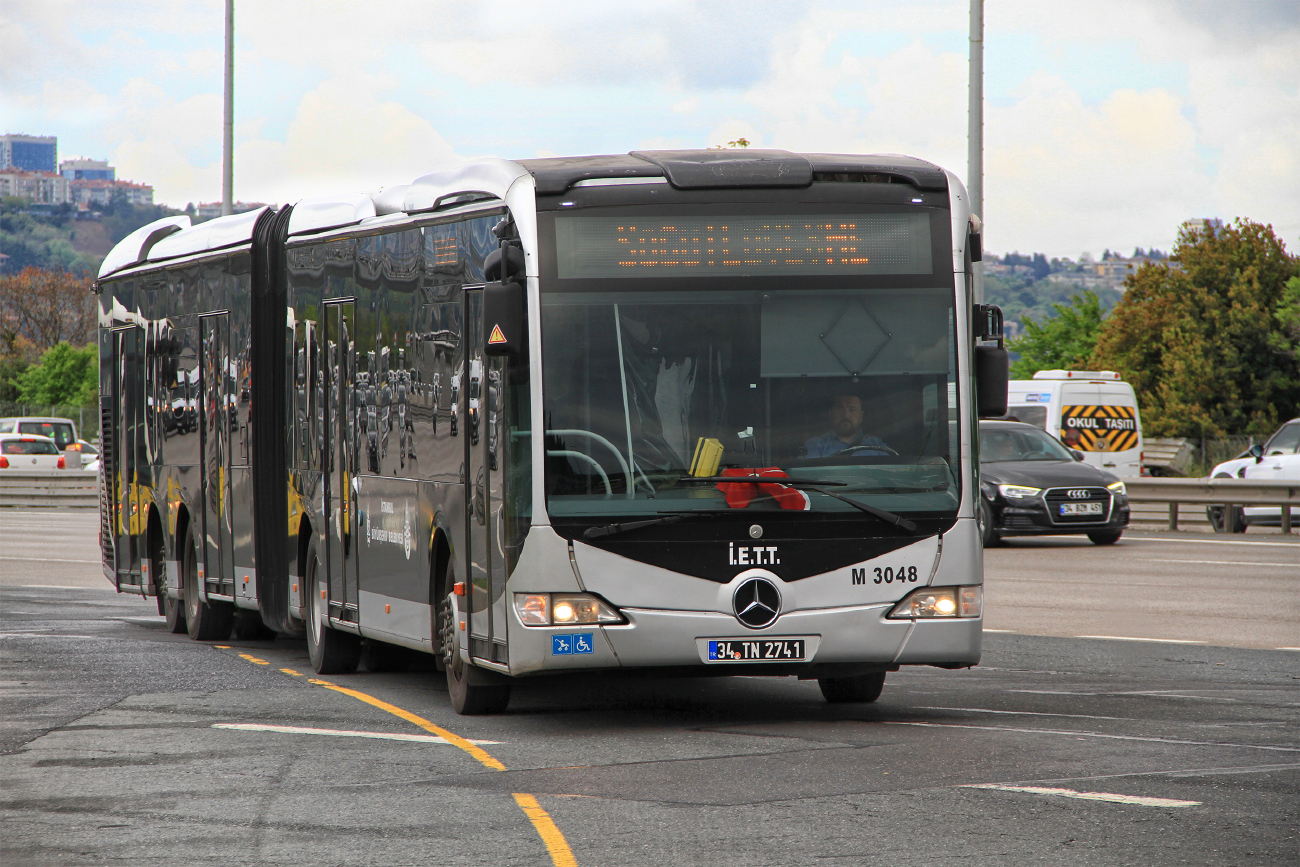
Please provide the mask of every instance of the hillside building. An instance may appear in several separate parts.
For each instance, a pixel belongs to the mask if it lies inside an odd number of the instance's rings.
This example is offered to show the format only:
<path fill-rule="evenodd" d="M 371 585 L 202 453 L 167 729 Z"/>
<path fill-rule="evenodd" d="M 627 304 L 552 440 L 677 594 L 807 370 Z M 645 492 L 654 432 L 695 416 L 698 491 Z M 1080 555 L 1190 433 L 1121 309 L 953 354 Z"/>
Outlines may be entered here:
<path fill-rule="evenodd" d="M 0 171 L 14 170 L 41 173 L 56 173 L 57 159 L 57 136 L 33 136 L 21 134 L 6 134 L 0 137 Z"/>

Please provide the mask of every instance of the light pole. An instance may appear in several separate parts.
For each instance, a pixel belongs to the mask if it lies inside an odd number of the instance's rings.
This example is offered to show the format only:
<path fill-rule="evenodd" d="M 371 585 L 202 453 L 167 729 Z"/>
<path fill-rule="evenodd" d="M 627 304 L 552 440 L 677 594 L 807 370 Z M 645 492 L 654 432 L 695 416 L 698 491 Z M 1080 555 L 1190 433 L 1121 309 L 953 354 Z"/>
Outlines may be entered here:
<path fill-rule="evenodd" d="M 982 106 L 983 44 L 983 0 L 970 0 L 970 52 L 969 69 L 968 192 L 971 213 L 983 218 Z M 982 274 L 982 262 L 974 262 L 973 267 L 973 285 L 974 303 L 983 303 L 984 297 Z"/>
<path fill-rule="evenodd" d="M 221 211 L 222 216 L 233 214 L 233 119 L 234 15 L 233 0 L 225 0 L 225 47 L 224 92 L 223 157 L 223 193 Z"/>

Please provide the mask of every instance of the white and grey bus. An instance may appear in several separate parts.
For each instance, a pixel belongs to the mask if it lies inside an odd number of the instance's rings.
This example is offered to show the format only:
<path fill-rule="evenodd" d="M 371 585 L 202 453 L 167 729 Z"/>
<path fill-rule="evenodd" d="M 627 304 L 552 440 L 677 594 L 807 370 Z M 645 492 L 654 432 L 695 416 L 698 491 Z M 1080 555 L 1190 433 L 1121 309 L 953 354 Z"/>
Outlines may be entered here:
<path fill-rule="evenodd" d="M 125 238 L 105 259 L 98 282 L 103 447 L 101 542 L 106 576 L 120 590 L 155 596 L 171 627 L 204 641 L 274 632 L 305 637 L 318 673 L 399 667 L 413 650 L 434 654 L 460 713 L 503 711 L 514 679 L 560 672 L 633 670 L 678 675 L 787 675 L 817 679 L 828 701 L 874 701 L 888 672 L 904 665 L 974 666 L 981 656 L 982 600 L 976 417 L 1006 412 L 1006 365 L 999 311 L 973 303 L 971 273 L 980 243 L 961 182 L 948 171 L 909 157 L 716 150 L 465 163 L 374 194 L 311 200 L 190 225 L 188 217 L 164 218 Z"/>

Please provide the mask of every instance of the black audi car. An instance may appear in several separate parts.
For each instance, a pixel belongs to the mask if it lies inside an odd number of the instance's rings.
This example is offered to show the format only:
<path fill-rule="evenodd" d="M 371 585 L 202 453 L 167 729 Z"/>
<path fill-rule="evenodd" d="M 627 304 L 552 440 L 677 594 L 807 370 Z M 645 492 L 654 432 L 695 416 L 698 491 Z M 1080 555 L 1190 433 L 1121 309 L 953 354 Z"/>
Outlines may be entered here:
<path fill-rule="evenodd" d="M 1024 535 L 1086 534 L 1093 543 L 1100 545 L 1114 544 L 1128 525 L 1130 512 L 1124 484 L 1115 475 L 1082 462 L 1083 453 L 1072 451 L 1037 426 L 1007 421 L 980 421 L 981 523 L 984 546 L 996 545 L 1002 537 Z"/>

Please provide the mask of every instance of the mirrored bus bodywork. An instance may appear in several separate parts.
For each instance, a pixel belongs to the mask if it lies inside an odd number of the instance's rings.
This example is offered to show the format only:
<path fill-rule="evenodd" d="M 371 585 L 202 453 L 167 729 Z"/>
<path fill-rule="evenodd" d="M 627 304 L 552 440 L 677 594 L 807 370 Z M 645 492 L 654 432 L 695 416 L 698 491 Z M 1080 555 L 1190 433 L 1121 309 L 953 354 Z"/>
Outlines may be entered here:
<path fill-rule="evenodd" d="M 136 232 L 108 256 L 99 285 L 105 445 L 104 513 L 140 516 L 104 525 L 105 574 L 120 588 L 157 596 L 173 627 L 207 639 L 259 620 L 279 632 L 305 635 L 318 672 L 391 665 L 410 649 L 436 654 L 460 712 L 504 709 L 512 678 L 561 670 L 638 669 L 711 674 L 784 674 L 818 678 L 830 700 L 871 700 L 887 672 L 905 664 L 972 666 L 980 656 L 982 563 L 974 521 L 973 394 L 969 216 L 960 182 L 928 163 L 905 158 L 761 153 L 671 152 L 515 162 L 480 160 L 371 196 L 305 202 L 188 227 L 175 217 Z"/>

